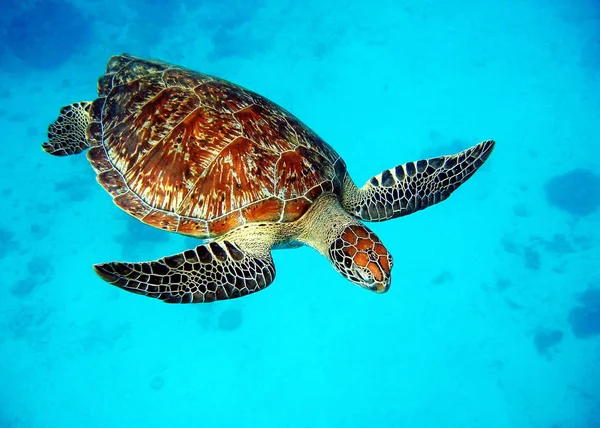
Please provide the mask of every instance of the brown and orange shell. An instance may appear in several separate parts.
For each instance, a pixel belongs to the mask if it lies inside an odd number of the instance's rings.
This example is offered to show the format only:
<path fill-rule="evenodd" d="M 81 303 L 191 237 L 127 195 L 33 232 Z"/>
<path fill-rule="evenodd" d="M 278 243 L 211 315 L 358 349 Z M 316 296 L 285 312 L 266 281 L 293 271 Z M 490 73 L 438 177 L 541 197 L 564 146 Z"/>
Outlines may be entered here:
<path fill-rule="evenodd" d="M 290 113 L 260 95 L 223 80 L 164 63 L 121 55 L 110 59 L 105 76 L 100 77 L 98 87 L 99 97 L 93 104 L 88 135 L 91 145 L 88 158 L 98 174 L 98 181 L 113 197 L 116 204 L 128 213 L 152 226 L 200 238 L 215 237 L 246 223 L 257 222 L 292 222 L 300 218 L 320 194 L 340 191 L 346 171 L 344 162 L 333 149 Z"/>

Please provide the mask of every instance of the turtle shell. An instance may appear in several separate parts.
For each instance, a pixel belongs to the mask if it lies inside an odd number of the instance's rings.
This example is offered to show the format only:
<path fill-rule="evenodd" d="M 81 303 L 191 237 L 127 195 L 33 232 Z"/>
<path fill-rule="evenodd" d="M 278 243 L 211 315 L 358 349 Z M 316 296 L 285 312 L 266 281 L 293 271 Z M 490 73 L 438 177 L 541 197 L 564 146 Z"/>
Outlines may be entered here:
<path fill-rule="evenodd" d="M 98 80 L 99 98 L 93 103 L 88 134 L 91 147 L 87 157 L 98 174 L 98 181 L 113 197 L 116 204 L 131 215 L 152 226 L 200 238 L 213 238 L 247 223 L 256 222 L 294 222 L 305 213 L 318 196 L 328 191 L 339 194 L 346 171 L 344 162 L 334 150 L 292 114 L 259 95 L 227 81 L 161 62 L 123 55 L 110 58 L 105 75 Z"/>

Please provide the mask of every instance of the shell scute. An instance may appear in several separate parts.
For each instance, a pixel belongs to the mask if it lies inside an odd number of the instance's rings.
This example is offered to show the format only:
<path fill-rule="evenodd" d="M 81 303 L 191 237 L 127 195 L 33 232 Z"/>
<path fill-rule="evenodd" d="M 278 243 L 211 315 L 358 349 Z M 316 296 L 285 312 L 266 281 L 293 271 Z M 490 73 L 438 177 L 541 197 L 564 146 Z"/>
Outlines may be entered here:
<path fill-rule="evenodd" d="M 100 77 L 98 81 L 97 88 L 100 97 L 104 97 L 109 93 L 112 88 L 113 83 L 113 79 L 114 73 L 109 73 L 111 74 L 106 74 Z"/>
<path fill-rule="evenodd" d="M 206 169 L 206 176 L 202 183 L 192 188 L 184 201 L 178 208 L 178 212 L 186 216 L 208 219 L 220 217 L 235 210 L 271 196 L 274 190 L 272 178 L 277 155 L 270 151 L 243 137 L 240 137 L 222 149 L 220 153 Z M 196 202 L 202 200 L 201 206 Z"/>
<path fill-rule="evenodd" d="M 121 195 L 127 191 L 127 185 L 123 177 L 118 171 L 112 168 L 100 174 L 99 173 L 97 178 L 99 183 L 114 197 Z"/>
<path fill-rule="evenodd" d="M 177 225 L 179 220 L 178 216 L 172 213 L 163 211 L 157 209 L 153 209 L 143 217 L 141 219 L 144 223 L 155 226 L 155 227 L 166 230 L 176 232 L 177 230 Z"/>
<path fill-rule="evenodd" d="M 173 67 L 165 70 L 162 74 L 162 79 L 166 87 L 175 87 L 187 89 L 193 89 L 207 82 L 215 80 L 213 77 L 177 67 Z"/>
<path fill-rule="evenodd" d="M 307 198 L 302 197 L 292 200 L 286 201 L 283 213 L 282 220 L 284 222 L 288 222 L 293 221 L 299 218 L 308 210 L 312 203 Z"/>
<path fill-rule="evenodd" d="M 245 108 L 234 113 L 233 115 L 241 125 L 243 129 L 243 135 L 249 139 L 279 152 L 293 150 L 297 145 L 297 139 L 295 131 L 280 112 L 275 112 L 257 104 L 253 104 Z"/>
<path fill-rule="evenodd" d="M 272 221 L 278 221 L 281 215 L 284 203 L 281 199 L 273 197 L 249 205 L 242 209 L 241 213 L 244 218 L 251 222 Z"/>
<path fill-rule="evenodd" d="M 228 82 L 217 80 L 212 80 L 195 87 L 194 91 L 201 101 L 203 105 L 221 112 L 225 112 L 229 114 L 246 108 L 254 104 L 252 97 L 245 92 L 240 90 Z"/>
<path fill-rule="evenodd" d="M 88 160 L 91 164 L 94 169 L 97 173 L 101 173 L 113 168 L 113 166 L 110 162 L 106 156 L 105 150 L 103 146 L 96 146 L 98 147 L 93 147 L 88 151 L 87 156 Z"/>
<path fill-rule="evenodd" d="M 157 61 L 152 61 L 136 58 L 132 58 L 132 59 L 115 72 L 113 79 L 113 87 L 129 83 L 129 82 L 140 79 L 146 79 L 148 75 L 155 74 L 159 75 L 161 73 L 169 67 L 167 64 Z"/>
<path fill-rule="evenodd" d="M 319 196 L 323 193 L 323 190 L 320 184 L 315 186 L 307 191 L 305 196 L 309 201 L 314 202 L 317 198 Z"/>
<path fill-rule="evenodd" d="M 310 189 L 323 183 L 324 177 L 333 175 L 333 168 L 330 162 L 321 155 L 315 150 L 302 146 L 298 146 L 295 150 L 285 152 L 280 155 L 276 170 L 275 189 L 275 194 L 284 199 L 292 199 L 304 195 L 307 188 Z"/>
<path fill-rule="evenodd" d="M 177 233 L 189 236 L 197 237 L 208 236 L 208 231 L 207 222 L 198 219 L 186 217 L 181 217 L 177 227 Z"/>
<path fill-rule="evenodd" d="M 221 235 L 242 225 L 245 222 L 238 211 L 232 213 L 218 219 L 208 222 L 208 230 L 211 235 L 217 236 Z"/>
<path fill-rule="evenodd" d="M 147 216 L 152 210 L 150 206 L 145 203 L 131 191 L 128 191 L 114 198 L 114 203 L 121 208 L 130 214 L 137 218 L 143 218 Z"/>
<path fill-rule="evenodd" d="M 136 58 L 126 54 L 122 55 L 117 55 L 113 56 L 109 59 L 107 64 L 106 73 L 115 73 L 121 69 Z"/>
<path fill-rule="evenodd" d="M 210 113 L 201 107 L 197 107 L 175 126 L 167 137 L 153 141 L 149 140 L 140 142 L 140 152 L 144 155 L 129 159 L 126 176 L 131 188 L 150 204 L 164 210 L 170 210 L 182 215 L 207 219 L 211 217 L 198 217 L 194 210 L 184 208 L 190 205 L 184 201 L 190 196 L 199 179 L 210 165 L 209 160 L 217 156 L 234 137 L 235 133 L 234 124 L 226 122 L 226 119 Z"/>
<path fill-rule="evenodd" d="M 105 130 L 109 130 L 120 121 L 132 115 L 138 116 L 142 116 L 147 113 L 149 109 L 155 108 L 163 103 L 165 104 L 164 109 L 173 108 L 175 100 L 170 100 L 169 96 L 177 96 L 177 93 L 172 92 L 162 97 L 157 97 L 160 93 L 166 89 L 164 84 L 159 74 L 154 74 L 145 77 L 144 79 L 137 79 L 121 85 L 113 87 L 110 93 L 110 102 L 105 103 L 105 108 L 102 113 L 103 119 L 107 126 Z M 159 114 L 163 112 L 158 111 Z"/>

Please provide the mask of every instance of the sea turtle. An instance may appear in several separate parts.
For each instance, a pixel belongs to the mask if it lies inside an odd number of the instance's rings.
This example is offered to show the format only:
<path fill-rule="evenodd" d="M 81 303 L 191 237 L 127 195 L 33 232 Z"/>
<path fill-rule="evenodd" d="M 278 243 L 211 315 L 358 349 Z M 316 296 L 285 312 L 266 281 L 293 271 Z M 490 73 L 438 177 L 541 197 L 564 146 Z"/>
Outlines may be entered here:
<path fill-rule="evenodd" d="M 387 292 L 391 281 L 392 257 L 377 236 L 360 221 L 381 221 L 407 215 L 444 200 L 485 162 L 494 147 L 494 141 L 485 141 L 459 153 L 399 165 L 372 177 L 359 189 L 349 176 L 344 161 L 333 149 L 293 115 L 260 95 L 224 80 L 158 61 L 143 59 L 124 54 L 110 58 L 105 74 L 98 81 L 99 98 L 92 102 L 78 102 L 62 108 L 58 119 L 49 126 L 48 141 L 41 146 L 48 153 L 60 156 L 76 154 L 88 149 L 87 157 L 97 173 L 97 180 L 112 196 L 115 204 L 147 225 L 201 239 L 197 248 L 149 262 L 112 262 L 95 265 L 95 271 L 106 281 L 129 291 L 174 303 L 206 302 L 243 296 L 264 289 L 275 279 L 275 269 L 270 250 L 309 245 L 328 258 L 335 269 L 353 283 L 378 293 Z"/>

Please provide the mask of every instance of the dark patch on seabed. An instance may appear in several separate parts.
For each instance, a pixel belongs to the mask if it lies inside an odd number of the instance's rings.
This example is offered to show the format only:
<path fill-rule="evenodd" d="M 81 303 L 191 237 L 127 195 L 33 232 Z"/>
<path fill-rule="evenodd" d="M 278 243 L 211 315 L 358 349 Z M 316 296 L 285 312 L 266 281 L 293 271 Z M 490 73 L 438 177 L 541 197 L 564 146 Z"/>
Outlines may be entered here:
<path fill-rule="evenodd" d="M 248 25 L 259 10 L 263 5 L 264 0 L 233 0 L 226 2 L 218 0 L 204 0 L 200 5 L 202 20 L 205 20 L 203 27 L 213 42 L 212 50 L 208 54 L 208 59 L 212 61 L 230 57 L 249 57 L 257 51 L 262 49 L 266 44 L 251 31 L 252 26 Z M 268 33 L 268 28 L 262 28 L 261 34 Z"/>
<path fill-rule="evenodd" d="M 54 274 L 54 270 L 51 264 L 48 263 L 47 257 L 35 256 L 26 264 L 26 276 L 14 283 L 10 290 L 11 294 L 16 297 L 25 298 L 41 285 L 50 281 Z"/>
<path fill-rule="evenodd" d="M 150 381 L 149 384 L 150 388 L 155 391 L 159 391 L 160 390 L 164 387 L 165 381 L 163 377 L 159 375 L 155 375 Z"/>
<path fill-rule="evenodd" d="M 92 38 L 92 20 L 81 10 L 69 2 L 60 0 L 42 0 L 30 1 L 2 0 L 2 14 L 0 36 L 0 65 L 6 64 L 12 56 L 33 69 L 45 70 L 59 67 L 73 56 L 85 50 Z"/>
<path fill-rule="evenodd" d="M 54 187 L 57 195 L 61 196 L 61 200 L 68 202 L 80 202 L 86 199 L 93 194 L 93 189 L 95 189 L 96 183 L 92 180 L 74 180 L 73 177 L 56 180 Z"/>
<path fill-rule="evenodd" d="M 581 217 L 589 215 L 597 211 L 600 204 L 600 177 L 590 170 L 584 169 L 576 169 L 566 173 L 555 176 L 548 180 L 545 186 L 546 199 L 549 204 L 558 208 L 570 214 L 575 217 Z"/>
<path fill-rule="evenodd" d="M 128 249 L 133 248 L 137 250 L 145 247 L 149 244 L 159 244 L 168 242 L 170 238 L 170 234 L 166 231 L 150 226 L 135 218 L 126 215 L 124 216 L 125 226 L 125 231 L 116 237 L 116 241 L 122 244 L 124 249 Z"/>
<path fill-rule="evenodd" d="M 572 308 L 569 314 L 568 320 L 571 326 L 573 334 L 578 338 L 585 339 L 600 335 L 600 287 L 592 287 L 577 296 L 579 304 Z"/>
<path fill-rule="evenodd" d="M 550 358 L 555 348 L 562 340 L 564 335 L 562 331 L 555 329 L 549 329 L 538 327 L 535 334 L 534 338 L 534 342 L 537 352 L 541 355 Z"/>
<path fill-rule="evenodd" d="M 233 331 L 238 329 L 242 325 L 243 319 L 241 310 L 237 308 L 230 308 L 225 310 L 219 314 L 218 323 L 217 325 L 219 330 L 224 331 Z"/>
<path fill-rule="evenodd" d="M 9 230 L 4 228 L 0 228 L 0 259 L 4 258 L 9 254 L 18 249 L 18 245 L 13 232 Z"/>
<path fill-rule="evenodd" d="M 14 339 L 24 340 L 30 343 L 39 344 L 45 343 L 50 340 L 48 321 L 52 314 L 52 310 L 46 306 L 34 305 L 28 304 L 21 307 L 9 317 L 7 325 L 8 331 Z"/>

